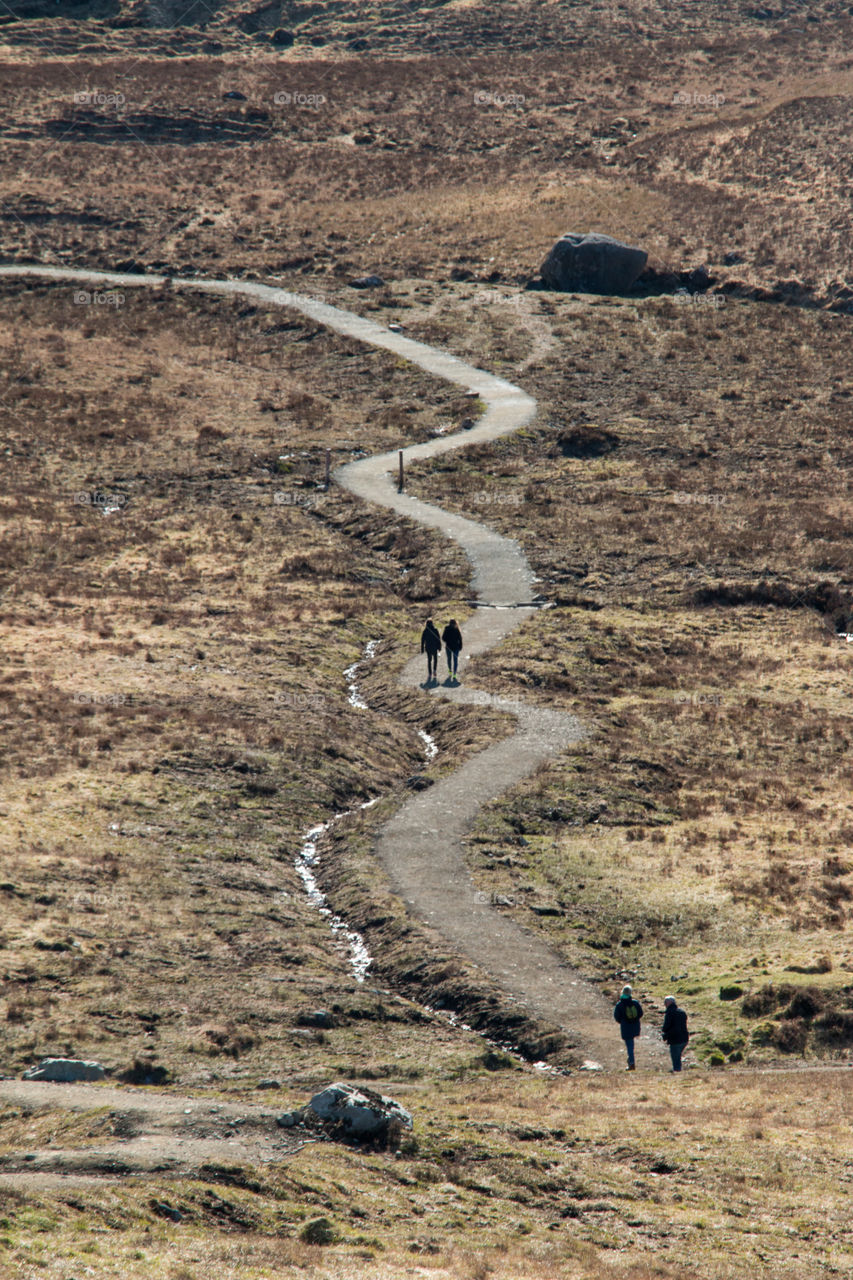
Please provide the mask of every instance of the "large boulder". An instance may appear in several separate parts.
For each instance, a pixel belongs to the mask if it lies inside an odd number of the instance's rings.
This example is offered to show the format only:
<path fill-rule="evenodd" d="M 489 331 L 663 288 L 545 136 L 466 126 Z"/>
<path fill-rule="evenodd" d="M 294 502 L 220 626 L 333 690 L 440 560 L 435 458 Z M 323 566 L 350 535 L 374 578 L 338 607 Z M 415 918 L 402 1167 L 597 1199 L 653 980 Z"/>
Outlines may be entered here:
<path fill-rule="evenodd" d="M 546 288 L 562 291 L 607 294 L 622 294 L 628 291 L 645 267 L 648 255 L 644 250 L 627 245 L 608 236 L 595 233 L 584 234 L 568 233 L 557 241 L 542 264 L 541 275 Z"/>
<path fill-rule="evenodd" d="M 23 1079 L 30 1080 L 60 1082 L 94 1081 L 104 1079 L 105 1069 L 98 1062 L 63 1058 L 48 1058 L 42 1060 L 39 1065 L 24 1072 Z"/>
<path fill-rule="evenodd" d="M 390 1126 L 395 1122 L 405 1129 L 413 1129 L 412 1116 L 395 1101 L 368 1089 L 360 1089 L 346 1083 L 336 1082 L 327 1087 L 313 1097 L 309 1104 L 310 1110 L 322 1120 L 341 1126 L 346 1134 L 362 1139 L 381 1138 L 387 1136 Z"/>

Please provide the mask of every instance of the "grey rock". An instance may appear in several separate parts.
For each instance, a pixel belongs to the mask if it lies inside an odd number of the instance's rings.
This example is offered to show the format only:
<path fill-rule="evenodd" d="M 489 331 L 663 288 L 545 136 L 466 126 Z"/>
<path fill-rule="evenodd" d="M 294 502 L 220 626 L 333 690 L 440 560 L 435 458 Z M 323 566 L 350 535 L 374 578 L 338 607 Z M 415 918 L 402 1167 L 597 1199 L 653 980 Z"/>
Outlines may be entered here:
<path fill-rule="evenodd" d="M 305 1027 L 312 1027 L 326 1029 L 332 1029 L 336 1024 L 336 1020 L 333 1014 L 327 1010 L 321 1008 L 299 1015 L 298 1020 L 299 1025 Z"/>
<path fill-rule="evenodd" d="M 258 1082 L 257 1089 L 279 1089 L 282 1087 L 280 1081 L 275 1079 L 265 1079 Z"/>
<path fill-rule="evenodd" d="M 29 1069 L 23 1074 L 23 1079 L 62 1082 L 90 1081 L 103 1079 L 105 1075 L 105 1068 L 98 1062 L 73 1059 L 55 1058 L 42 1059 L 38 1066 Z"/>
<path fill-rule="evenodd" d="M 367 1138 L 379 1137 L 386 1133 L 390 1124 L 395 1121 L 408 1130 L 413 1128 L 412 1115 L 393 1100 L 368 1089 L 363 1090 L 342 1082 L 335 1082 L 310 1099 L 309 1107 L 320 1119 L 341 1125 L 346 1133 L 354 1137 Z"/>
<path fill-rule="evenodd" d="M 703 291 L 709 288 L 713 281 L 713 279 L 706 267 L 701 266 L 690 271 L 686 281 L 688 289 L 692 292 Z"/>
<path fill-rule="evenodd" d="M 360 277 L 350 281 L 350 287 L 358 289 L 365 289 L 381 287 L 385 283 L 383 278 L 374 274 Z"/>
<path fill-rule="evenodd" d="M 286 1128 L 291 1128 L 296 1126 L 301 1123 L 304 1117 L 302 1111 L 296 1111 L 294 1112 L 286 1112 L 278 1117 L 276 1122 L 279 1127 Z"/>
<path fill-rule="evenodd" d="M 608 236 L 595 233 L 567 233 L 555 243 L 542 265 L 541 272 L 544 285 L 552 290 L 606 294 L 622 294 L 627 292 L 644 269 L 648 255 L 640 248 L 629 246 Z"/>
<path fill-rule="evenodd" d="M 421 791 L 426 789 L 434 784 L 434 779 L 419 774 L 414 775 L 407 779 L 406 786 L 415 791 Z"/>
<path fill-rule="evenodd" d="M 183 1215 L 180 1210 L 172 1206 L 167 1202 L 153 1200 L 151 1203 L 152 1210 L 159 1216 L 177 1223 L 183 1221 Z"/>

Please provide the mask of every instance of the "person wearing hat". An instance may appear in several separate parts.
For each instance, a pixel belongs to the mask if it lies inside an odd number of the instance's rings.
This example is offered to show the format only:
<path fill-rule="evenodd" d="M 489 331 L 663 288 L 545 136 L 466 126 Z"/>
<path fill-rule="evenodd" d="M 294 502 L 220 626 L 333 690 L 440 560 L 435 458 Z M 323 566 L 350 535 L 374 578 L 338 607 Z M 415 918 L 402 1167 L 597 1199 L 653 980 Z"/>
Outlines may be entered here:
<path fill-rule="evenodd" d="M 678 1072 L 682 1071 L 682 1054 L 687 1045 L 689 1038 L 686 1012 L 678 1006 L 674 997 L 670 995 L 664 999 L 665 1014 L 662 1029 L 662 1036 L 669 1048 L 672 1064 L 672 1072 Z"/>
<path fill-rule="evenodd" d="M 643 1011 L 642 1006 L 633 996 L 632 987 L 626 983 L 623 989 L 619 1000 L 614 1008 L 614 1019 L 620 1024 L 620 1033 L 626 1047 L 628 1063 L 627 1068 L 630 1072 L 635 1069 L 634 1040 L 640 1034 Z"/>

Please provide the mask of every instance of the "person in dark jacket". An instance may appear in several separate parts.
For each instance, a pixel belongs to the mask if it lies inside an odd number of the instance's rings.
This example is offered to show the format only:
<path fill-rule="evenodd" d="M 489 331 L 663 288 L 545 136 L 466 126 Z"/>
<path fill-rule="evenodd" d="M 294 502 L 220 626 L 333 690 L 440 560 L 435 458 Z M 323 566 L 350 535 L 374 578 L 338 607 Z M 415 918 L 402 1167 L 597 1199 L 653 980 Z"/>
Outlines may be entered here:
<path fill-rule="evenodd" d="M 432 619 L 428 619 L 421 637 L 421 653 L 426 653 L 428 661 L 428 683 L 437 679 L 437 661 L 442 645 L 440 634 Z"/>
<path fill-rule="evenodd" d="M 686 1012 L 678 1006 L 673 996 L 667 996 L 664 1002 L 665 1010 L 662 1031 L 662 1035 L 669 1048 L 672 1062 L 672 1072 L 678 1072 L 682 1071 L 682 1054 L 687 1045 L 689 1038 Z"/>
<path fill-rule="evenodd" d="M 631 985 L 625 985 L 619 1000 L 614 1008 L 614 1018 L 619 1023 L 621 1036 L 626 1046 L 629 1072 L 635 1069 L 634 1040 L 640 1034 L 643 1011 L 642 1006 L 633 996 Z"/>
<path fill-rule="evenodd" d="M 445 645 L 448 668 L 448 674 L 454 681 L 458 682 L 457 674 L 459 654 L 463 646 L 463 641 L 461 633 L 455 619 L 451 619 L 442 634 L 441 639 Z"/>

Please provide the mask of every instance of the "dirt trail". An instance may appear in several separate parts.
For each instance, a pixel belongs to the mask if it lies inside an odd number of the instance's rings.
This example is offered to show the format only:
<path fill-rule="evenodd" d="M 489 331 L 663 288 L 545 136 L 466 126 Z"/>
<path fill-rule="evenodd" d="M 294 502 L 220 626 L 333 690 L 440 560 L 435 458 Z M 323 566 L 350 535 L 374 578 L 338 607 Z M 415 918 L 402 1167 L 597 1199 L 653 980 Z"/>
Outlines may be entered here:
<path fill-rule="evenodd" d="M 476 892 L 466 867 L 462 840 L 481 806 L 498 796 L 583 735 L 579 722 L 571 715 L 495 698 L 483 691 L 439 685 L 431 694 L 467 704 L 487 704 L 511 711 L 519 721 L 515 734 L 476 756 L 440 784 L 412 797 L 380 832 L 376 851 L 396 890 L 409 907 L 503 986 L 509 997 L 545 1020 L 563 1025 L 587 1057 L 609 1070 L 625 1065 L 610 1008 L 596 988 L 562 962 L 534 933 L 500 914 Z M 398 492 L 390 474 L 397 466 L 396 450 L 354 462 L 337 470 L 334 478 L 356 496 L 392 509 L 457 541 L 471 561 L 478 608 L 463 624 L 466 662 L 494 647 L 538 609 L 532 572 L 520 545 L 483 525 Z M 387 350 L 479 396 L 487 409 L 473 428 L 404 449 L 404 462 L 428 458 L 475 443 L 492 441 L 529 423 L 538 411 L 535 400 L 513 384 L 364 317 L 276 287 L 236 280 L 172 279 L 172 286 L 225 295 L 237 295 L 292 309 L 347 336 Z M 162 285 L 164 277 L 43 267 L 0 267 L 0 274 L 128 287 Z M 664 1047 L 655 1034 L 641 1040 L 644 1065 L 668 1066 Z M 405 668 L 400 682 L 409 687 L 421 685 L 423 662 L 417 658 Z"/>
<path fill-rule="evenodd" d="M 0 1159 L 0 1184 L 33 1189 L 55 1185 L 60 1178 L 63 1184 L 91 1184 L 105 1177 L 158 1174 L 185 1175 L 247 1163 L 258 1165 L 284 1160 L 315 1139 L 277 1126 L 277 1118 L 282 1109 L 250 1103 L 219 1103 L 213 1099 L 158 1092 L 149 1088 L 95 1084 L 61 1084 L 16 1080 L 0 1080 L 0 1102 L 37 1113 L 51 1109 L 92 1115 L 91 1141 L 73 1148 L 34 1147 Z"/>

